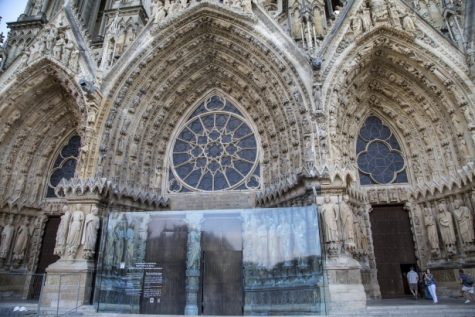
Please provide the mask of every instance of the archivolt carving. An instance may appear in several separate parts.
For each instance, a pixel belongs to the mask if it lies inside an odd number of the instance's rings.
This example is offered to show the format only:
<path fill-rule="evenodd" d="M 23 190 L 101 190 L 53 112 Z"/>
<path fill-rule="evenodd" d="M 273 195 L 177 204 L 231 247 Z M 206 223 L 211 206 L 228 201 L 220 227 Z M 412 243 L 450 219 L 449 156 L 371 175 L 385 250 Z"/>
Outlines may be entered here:
<path fill-rule="evenodd" d="M 81 120 L 81 107 L 85 108 L 82 96 L 67 74 L 53 63 L 45 60 L 26 69 L 24 73 L 20 73 L 15 82 L 15 88 L 7 95 L 3 94 L 0 103 L 0 126 L 4 127 L 2 131 L 5 135 L 0 145 L 2 156 L 0 176 L 0 205 L 38 206 L 43 198 L 46 186 L 49 166 L 55 151 L 62 141 Z M 71 97 L 76 98 L 73 102 Z"/>
<path fill-rule="evenodd" d="M 410 174 L 410 182 L 415 186 L 434 186 L 449 175 L 456 177 L 457 170 L 469 162 L 474 157 L 471 148 L 475 140 L 472 134 L 473 114 L 473 104 L 470 100 L 466 84 L 452 72 L 444 71 L 445 65 L 422 50 L 408 39 L 392 37 L 391 32 L 380 31 L 359 42 L 360 47 L 351 53 L 354 59 L 346 56 L 348 61 L 338 67 L 343 69 L 332 87 L 327 87 L 326 96 L 331 155 L 334 165 L 343 167 L 354 166 L 355 137 L 365 118 L 372 113 L 381 118 L 390 125 L 399 138 Z"/>
<path fill-rule="evenodd" d="M 257 127 L 263 150 L 264 183 L 272 182 L 300 168 L 305 155 L 313 162 L 314 156 L 304 154 L 303 135 L 308 135 L 307 150 L 311 151 L 312 141 L 311 108 L 308 94 L 291 63 L 269 43 L 257 37 L 250 29 L 252 25 L 236 23 L 232 25 L 214 12 L 207 13 L 192 17 L 175 25 L 178 29 L 173 33 L 159 32 L 153 44 L 147 51 L 142 52 L 128 72 L 117 79 L 120 87 L 114 87 L 109 96 L 115 101 L 108 105 L 109 113 L 105 122 L 99 160 L 106 169 L 99 169 L 96 174 L 107 176 L 120 183 L 131 182 L 159 191 L 162 174 L 164 153 L 175 125 L 193 104 L 210 89 L 218 89 L 238 102 L 246 110 Z"/>

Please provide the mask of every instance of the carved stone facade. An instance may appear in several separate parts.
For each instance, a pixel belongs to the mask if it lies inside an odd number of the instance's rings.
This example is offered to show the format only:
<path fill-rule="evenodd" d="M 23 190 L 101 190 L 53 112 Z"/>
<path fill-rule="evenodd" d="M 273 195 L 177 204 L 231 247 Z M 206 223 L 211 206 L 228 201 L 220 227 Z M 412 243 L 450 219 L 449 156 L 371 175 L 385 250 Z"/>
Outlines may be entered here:
<path fill-rule="evenodd" d="M 364 306 L 366 297 L 380 297 L 370 218 L 375 205 L 402 204 L 409 215 L 418 267 L 429 267 L 442 276 L 451 269 L 475 266 L 474 218 L 475 214 L 475 31 L 475 8 L 471 1 L 350 0 L 346 1 L 156 0 L 104 1 L 82 0 L 31 0 L 18 21 L 9 24 L 11 31 L 0 52 L 0 270 L 35 272 L 44 228 L 49 216 L 62 216 L 54 252 L 62 259 L 48 267 L 48 272 L 83 272 L 83 300 L 89 298 L 99 228 L 110 206 L 125 210 L 160 210 L 318 205 L 323 221 L 323 244 L 326 248 L 330 309 L 351 300 L 353 307 Z M 46 291 L 55 291 L 54 279 L 47 281 Z M 346 281 L 337 278 L 341 269 L 348 273 Z M 343 284 L 353 295 L 340 296 Z M 447 294 L 456 287 L 447 281 Z"/>

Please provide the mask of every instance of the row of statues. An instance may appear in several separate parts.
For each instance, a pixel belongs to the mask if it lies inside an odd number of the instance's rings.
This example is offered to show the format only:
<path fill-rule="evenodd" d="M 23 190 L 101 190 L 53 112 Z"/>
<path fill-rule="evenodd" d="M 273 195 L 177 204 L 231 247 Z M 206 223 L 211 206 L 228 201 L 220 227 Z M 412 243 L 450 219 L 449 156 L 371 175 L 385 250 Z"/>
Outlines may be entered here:
<path fill-rule="evenodd" d="M 152 0 L 151 11 L 151 19 L 154 23 L 158 23 L 162 22 L 165 17 L 175 14 L 189 7 L 194 0 Z M 242 10 L 247 13 L 252 13 L 252 5 L 251 0 L 223 0 L 222 2 L 224 5 Z"/>
<path fill-rule="evenodd" d="M 104 270 L 109 272 L 113 272 L 121 268 L 127 268 L 135 264 L 143 261 L 145 254 L 145 250 L 147 238 L 147 228 L 149 220 L 147 215 L 135 215 L 128 217 L 125 213 L 112 213 L 109 220 L 105 250 L 106 250 L 103 260 Z"/>
<path fill-rule="evenodd" d="M 475 233 L 473 223 L 473 216 L 469 208 L 463 204 L 462 199 L 456 198 L 453 202 L 452 212 L 450 212 L 445 201 L 440 201 L 437 205 L 437 209 L 436 216 L 433 215 L 433 211 L 428 203 L 424 208 L 424 223 L 432 255 L 436 257 L 441 256 L 441 246 L 445 246 L 444 247 L 448 256 L 453 256 L 457 254 L 457 240 L 459 242 L 463 252 L 471 252 L 475 251 Z"/>
<path fill-rule="evenodd" d="M 350 254 L 362 256 L 368 254 L 369 242 L 364 214 L 364 207 L 353 208 L 350 204 L 348 195 L 344 195 L 339 203 L 334 203 L 329 195 L 326 195 L 322 203 L 319 208 L 320 214 L 322 215 L 323 225 L 324 239 L 329 257 L 339 255 L 341 246 Z"/>
<path fill-rule="evenodd" d="M 34 229 L 28 216 L 22 216 L 24 217 L 16 216 L 17 220 L 15 225 L 15 216 L 11 215 L 7 216 L 7 214 L 1 214 L 0 219 L 0 267 L 3 267 L 9 259 L 14 268 L 19 268 L 24 261 L 32 234 Z"/>
<path fill-rule="evenodd" d="M 61 218 L 56 237 L 56 242 L 54 250 L 54 254 L 67 257 L 73 259 L 76 255 L 80 246 L 82 246 L 83 254 L 83 259 L 92 259 L 95 253 L 99 227 L 100 227 L 100 220 L 97 207 L 92 207 L 91 212 L 86 215 L 84 213 L 81 209 L 81 205 L 76 205 L 73 211 L 70 211 L 70 207 L 66 205 L 62 208 L 64 213 Z"/>
<path fill-rule="evenodd" d="M 24 52 L 23 64 L 27 65 L 31 64 L 34 60 L 38 59 L 46 55 L 50 56 L 56 60 L 67 66 L 75 72 L 77 72 L 79 64 L 79 51 L 73 41 L 67 38 L 65 30 L 59 30 L 54 26 L 49 26 L 44 27 L 45 28 L 39 37 L 38 41 L 34 42 L 32 46 L 26 48 Z"/>
<path fill-rule="evenodd" d="M 318 255 L 317 244 L 316 240 L 318 235 L 315 227 L 316 221 L 305 209 L 295 211 L 291 209 L 277 212 L 266 212 L 244 215 L 243 230 L 243 261 L 253 263 L 260 268 L 272 269 L 278 265 L 291 266 L 295 259 L 301 266 L 304 265 L 305 258 L 312 255 Z"/>

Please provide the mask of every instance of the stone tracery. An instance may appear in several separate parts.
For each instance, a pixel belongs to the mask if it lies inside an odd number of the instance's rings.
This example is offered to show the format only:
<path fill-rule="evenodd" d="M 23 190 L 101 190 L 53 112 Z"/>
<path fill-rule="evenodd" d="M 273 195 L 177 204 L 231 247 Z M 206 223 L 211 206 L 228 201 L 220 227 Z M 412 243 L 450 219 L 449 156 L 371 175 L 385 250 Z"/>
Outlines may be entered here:
<path fill-rule="evenodd" d="M 320 204 L 328 219 L 328 250 L 333 257 L 347 256 L 368 281 L 368 293 L 378 297 L 375 264 L 369 218 L 372 204 L 405 204 L 410 216 L 419 265 L 453 265 L 447 258 L 462 262 L 473 255 L 473 236 L 466 230 L 473 227 L 473 219 L 467 216 L 467 208 L 475 208 L 473 192 L 475 131 L 473 91 L 474 87 L 458 35 L 450 35 L 460 48 L 453 47 L 407 6 L 390 0 L 350 1 L 342 8 L 326 11 L 323 1 L 291 3 L 286 20 L 282 1 L 267 1 L 262 4 L 271 15 L 267 15 L 259 4 L 235 1 L 175 2 L 176 12 L 170 12 L 170 3 L 154 1 L 154 12 L 144 8 L 119 10 L 124 3 L 115 2 L 98 33 L 88 33 L 75 22 L 82 18 L 84 6 L 68 11 L 37 32 L 39 41 L 31 41 L 30 49 L 22 50 L 26 43 L 14 43 L 10 54 L 21 58 L 8 61 L 5 73 L 0 78 L 0 170 L 0 208 L 11 213 L 14 208 L 31 218 L 13 217 L 14 229 L 29 225 L 31 242 L 39 244 L 45 220 L 35 214 L 63 214 L 69 227 L 71 215 L 60 208 L 67 201 L 87 201 L 71 210 L 75 213 L 73 238 L 58 236 L 57 255 L 87 261 L 92 258 L 98 223 L 96 205 L 106 202 L 135 209 L 172 208 L 180 189 L 168 193 L 169 157 L 173 158 L 174 139 L 192 106 L 210 94 L 221 94 L 241 107 L 242 113 L 226 112 L 227 118 L 236 117 L 251 127 L 257 141 L 250 146 L 258 152 L 248 173 L 257 177 L 254 185 L 245 187 L 257 196 L 251 203 L 265 206 L 318 204 L 317 189 L 332 197 Z M 373 144 L 403 154 L 391 177 L 375 177 L 372 170 L 365 170 L 377 180 L 368 186 L 359 186 L 357 136 L 366 119 L 374 115 L 381 119 L 398 141 L 368 142 L 366 150 Z M 82 138 L 75 178 L 61 180 L 57 187 L 55 199 L 44 201 L 48 169 L 66 137 L 74 133 Z M 34 270 L 36 253 L 28 262 L 22 256 L 23 240 L 8 246 L 7 265 Z M 453 216 L 454 239 L 439 241 L 438 235 Z M 428 7 L 427 20 L 439 29 L 443 24 Z M 451 31 L 462 10 L 456 7 L 448 16 L 453 22 L 446 30 Z M 408 177 L 399 185 L 390 182 L 404 172 Z M 211 189 L 243 188 L 229 182 Z M 189 190 L 207 189 L 184 181 Z M 84 40 L 93 34 L 99 36 L 93 44 Z M 59 34 L 54 32 L 62 22 L 66 24 Z M 440 201 L 444 203 L 443 213 L 437 212 Z M 53 56 L 41 56 L 48 47 Z M 0 217 L 0 227 L 9 225 Z M 97 56 L 93 65 L 88 55 Z M 212 128 L 206 136 L 214 139 Z M 223 144 L 227 134 L 219 134 Z M 391 183 L 383 187 L 373 183 Z M 80 234 L 87 231 L 88 240 Z M 85 84 L 80 89 L 75 81 Z M 81 47 L 81 58 L 76 54 Z"/>

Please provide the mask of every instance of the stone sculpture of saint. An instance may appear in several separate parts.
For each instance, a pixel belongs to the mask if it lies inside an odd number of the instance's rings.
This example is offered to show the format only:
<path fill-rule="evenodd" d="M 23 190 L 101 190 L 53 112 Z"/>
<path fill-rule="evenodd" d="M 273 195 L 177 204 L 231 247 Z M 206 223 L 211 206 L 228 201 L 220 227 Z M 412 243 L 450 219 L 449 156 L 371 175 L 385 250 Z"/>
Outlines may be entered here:
<path fill-rule="evenodd" d="M 360 215 L 361 211 L 364 208 L 358 208 L 356 215 L 353 218 L 353 226 L 354 230 L 355 240 L 356 249 L 360 252 L 364 249 L 363 247 L 364 233 L 360 219 Z"/>
<path fill-rule="evenodd" d="M 31 233 L 29 228 L 30 222 L 28 218 L 25 218 L 24 222 L 22 223 L 18 229 L 16 238 L 13 249 L 13 260 L 19 262 L 23 260 L 24 259 L 30 236 Z"/>
<path fill-rule="evenodd" d="M 264 215 L 259 215 L 257 223 L 257 235 L 256 233 L 257 238 L 256 245 L 257 243 L 256 250 L 256 262 L 260 268 L 267 266 L 268 260 L 268 241 L 267 228 L 265 219 Z"/>
<path fill-rule="evenodd" d="M 252 4 L 251 0 L 240 0 L 240 4 L 242 9 L 245 13 L 252 13 Z"/>
<path fill-rule="evenodd" d="M 69 62 L 72 54 L 73 49 L 74 51 L 74 46 L 73 42 L 69 40 L 65 45 L 63 51 L 62 57 L 62 61 L 66 66 Z"/>
<path fill-rule="evenodd" d="M 199 230 L 196 228 L 191 228 L 191 229 L 188 234 L 188 238 L 187 242 L 188 246 L 187 253 L 187 267 L 188 269 L 197 268 L 199 267 L 199 259 L 201 250 L 200 245 L 200 239 L 201 235 Z"/>
<path fill-rule="evenodd" d="M 402 21 L 402 25 L 403 29 L 409 32 L 412 32 L 416 30 L 416 28 L 412 18 L 409 14 L 407 14 L 403 17 Z"/>
<path fill-rule="evenodd" d="M 340 238 L 339 237 L 337 221 L 338 217 L 338 213 L 335 204 L 331 202 L 330 196 L 326 195 L 324 199 L 324 203 L 322 204 L 320 208 L 323 220 L 325 237 L 326 243 L 334 243 L 339 242 Z"/>
<path fill-rule="evenodd" d="M 118 266 L 124 259 L 125 243 L 125 239 L 127 232 L 127 223 L 125 215 L 122 215 L 120 220 L 114 228 L 113 233 L 113 250 L 111 250 L 114 254 L 112 266 Z"/>
<path fill-rule="evenodd" d="M 82 242 L 84 254 L 84 258 L 88 259 L 92 258 L 95 252 L 96 245 L 99 227 L 100 227 L 100 219 L 98 215 L 98 207 L 93 207 L 90 213 L 86 216 L 84 224 L 84 231 L 82 239 Z"/>
<path fill-rule="evenodd" d="M 473 245 L 475 239 L 474 235 L 473 218 L 470 211 L 468 207 L 467 207 L 462 204 L 462 200 L 456 199 L 454 202 L 454 207 L 453 214 L 458 226 L 460 236 L 462 244 L 467 247 Z"/>
<path fill-rule="evenodd" d="M 65 38 L 64 33 L 60 33 L 59 35 L 59 39 L 58 39 L 53 47 L 53 57 L 58 60 L 62 60 L 61 59 L 63 53 L 63 49 L 66 44 L 65 42 Z"/>
<path fill-rule="evenodd" d="M 451 213 L 447 209 L 446 202 L 441 202 L 438 206 L 439 214 L 437 215 L 437 219 L 442 239 L 447 251 L 451 255 L 456 254 L 455 243 L 456 245 L 456 240 L 453 221 Z"/>
<path fill-rule="evenodd" d="M 348 203 L 349 201 L 349 195 L 344 195 L 342 201 L 340 205 L 340 217 L 342 225 L 343 234 L 344 236 L 345 248 L 351 250 L 355 249 L 355 237 L 353 223 L 354 225 L 353 216 L 353 212 L 351 208 Z"/>
<path fill-rule="evenodd" d="M 8 256 L 11 246 L 14 234 L 13 217 L 10 217 L 7 223 L 3 229 L 1 234 L 0 253 L 0 259 L 5 260 Z"/>
<path fill-rule="evenodd" d="M 67 234 L 69 226 L 71 215 L 70 210 L 69 212 L 69 207 L 65 205 L 66 206 L 63 206 L 62 210 L 64 214 L 61 216 L 61 220 L 58 229 L 56 237 L 56 242 L 54 250 L 54 254 L 57 255 L 61 256 L 64 254 L 66 242 Z"/>
<path fill-rule="evenodd" d="M 69 256 L 74 257 L 81 242 L 82 233 L 84 221 L 84 212 L 80 209 L 80 205 L 78 204 L 75 211 L 72 212 L 71 220 L 68 233 L 66 242 L 66 246 L 67 252 Z"/>
<path fill-rule="evenodd" d="M 440 253 L 439 252 L 439 237 L 438 239 L 437 229 L 432 212 L 430 207 L 425 207 L 424 210 L 424 226 L 425 224 L 428 239 L 431 249 L 431 253 L 436 254 Z"/>
<path fill-rule="evenodd" d="M 162 1 L 160 0 L 155 0 L 153 3 L 152 11 L 152 15 L 154 23 L 158 23 L 163 20 L 166 16 L 166 11 Z"/>
<path fill-rule="evenodd" d="M 388 12 L 385 0 L 370 0 L 371 14 L 372 12 L 373 22 L 376 23 L 382 21 L 383 21 L 388 18 Z"/>

